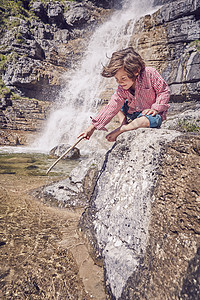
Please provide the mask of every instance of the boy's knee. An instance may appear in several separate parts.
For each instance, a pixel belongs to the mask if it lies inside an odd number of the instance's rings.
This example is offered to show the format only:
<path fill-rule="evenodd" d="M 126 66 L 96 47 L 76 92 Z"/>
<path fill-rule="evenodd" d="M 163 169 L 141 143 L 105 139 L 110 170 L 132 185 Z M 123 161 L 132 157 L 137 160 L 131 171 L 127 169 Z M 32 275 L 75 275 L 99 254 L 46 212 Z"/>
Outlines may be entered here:
<path fill-rule="evenodd" d="M 149 127 L 149 119 L 147 117 L 143 116 L 140 117 L 136 119 L 138 122 L 139 127 Z"/>

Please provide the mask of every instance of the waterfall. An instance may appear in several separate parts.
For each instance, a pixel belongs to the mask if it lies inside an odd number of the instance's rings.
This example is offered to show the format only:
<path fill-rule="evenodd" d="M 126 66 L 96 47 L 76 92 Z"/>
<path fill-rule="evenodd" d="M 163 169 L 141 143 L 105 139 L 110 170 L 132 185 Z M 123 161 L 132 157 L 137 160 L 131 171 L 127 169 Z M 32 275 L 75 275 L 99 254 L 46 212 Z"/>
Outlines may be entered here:
<path fill-rule="evenodd" d="M 102 66 L 106 64 L 114 51 L 128 47 L 131 34 L 132 34 L 135 21 L 142 16 L 148 13 L 152 13 L 151 1 L 145 0 L 124 0 L 122 10 L 114 12 L 110 19 L 96 29 L 91 38 L 81 61 L 75 70 L 70 70 L 64 75 L 66 84 L 57 100 L 57 105 L 47 121 L 45 128 L 39 138 L 35 141 L 33 146 L 43 152 L 48 151 L 52 148 L 60 143 L 73 143 L 81 132 L 90 125 L 90 116 L 94 116 L 97 112 L 97 107 L 101 100 L 100 95 L 104 89 L 109 80 L 113 79 L 102 78 L 101 74 Z"/>

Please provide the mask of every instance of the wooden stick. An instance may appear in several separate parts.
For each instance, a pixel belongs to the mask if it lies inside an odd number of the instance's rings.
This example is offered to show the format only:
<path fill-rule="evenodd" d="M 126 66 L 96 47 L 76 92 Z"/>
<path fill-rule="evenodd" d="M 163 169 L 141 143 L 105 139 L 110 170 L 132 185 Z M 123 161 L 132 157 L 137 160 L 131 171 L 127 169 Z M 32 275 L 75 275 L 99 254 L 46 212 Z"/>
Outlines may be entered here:
<path fill-rule="evenodd" d="M 46 173 L 47 175 L 50 171 L 62 158 L 76 146 L 84 137 L 81 137 L 77 142 L 62 154 L 49 168 Z"/>

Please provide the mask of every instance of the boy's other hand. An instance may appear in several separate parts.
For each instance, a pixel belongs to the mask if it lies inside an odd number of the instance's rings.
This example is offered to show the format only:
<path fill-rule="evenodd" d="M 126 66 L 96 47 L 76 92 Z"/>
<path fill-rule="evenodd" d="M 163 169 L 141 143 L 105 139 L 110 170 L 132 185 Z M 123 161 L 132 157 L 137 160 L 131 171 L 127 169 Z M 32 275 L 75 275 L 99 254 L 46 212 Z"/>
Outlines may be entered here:
<path fill-rule="evenodd" d="M 152 116 L 156 116 L 154 115 L 158 114 L 158 111 L 157 111 L 153 109 L 146 109 L 142 111 L 143 116 L 144 115 L 148 115 L 152 114 Z"/>

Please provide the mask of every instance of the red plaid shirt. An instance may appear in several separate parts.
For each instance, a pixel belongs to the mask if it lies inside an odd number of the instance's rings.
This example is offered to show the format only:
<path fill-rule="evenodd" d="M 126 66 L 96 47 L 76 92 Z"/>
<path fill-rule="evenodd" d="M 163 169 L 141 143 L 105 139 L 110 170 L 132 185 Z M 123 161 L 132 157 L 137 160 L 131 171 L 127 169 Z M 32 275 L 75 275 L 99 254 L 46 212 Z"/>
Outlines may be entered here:
<path fill-rule="evenodd" d="M 134 112 L 140 112 L 144 110 L 150 108 L 158 111 L 162 118 L 162 120 L 165 120 L 167 111 L 170 105 L 168 103 L 170 95 L 170 91 L 169 87 L 162 77 L 154 68 L 150 67 L 146 67 L 139 75 L 136 81 L 135 92 L 135 96 L 132 95 L 129 90 L 125 90 L 119 85 L 116 91 L 112 96 L 108 104 L 102 108 L 95 118 L 92 119 L 92 124 L 99 130 L 107 130 L 105 127 L 118 112 L 119 112 L 125 101 L 127 98 L 129 108 L 128 113 L 132 114 Z"/>

